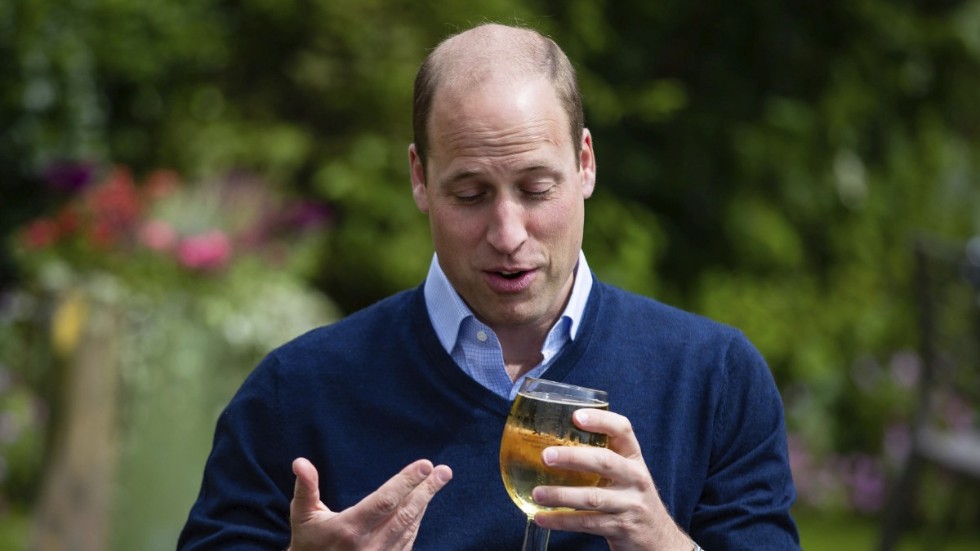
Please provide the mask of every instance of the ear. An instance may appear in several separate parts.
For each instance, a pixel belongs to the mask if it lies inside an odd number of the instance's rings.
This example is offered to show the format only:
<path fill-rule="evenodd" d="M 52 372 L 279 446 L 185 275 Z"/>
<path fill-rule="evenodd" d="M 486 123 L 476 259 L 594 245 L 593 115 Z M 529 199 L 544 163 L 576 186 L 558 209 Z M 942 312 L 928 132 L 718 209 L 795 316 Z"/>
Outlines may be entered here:
<path fill-rule="evenodd" d="M 428 213 L 429 208 L 427 199 L 426 190 L 425 170 L 414 143 L 409 146 L 408 151 L 413 198 L 419 210 L 424 213 Z"/>
<path fill-rule="evenodd" d="M 596 161 L 590 132 L 587 128 L 583 129 L 579 163 L 579 171 L 582 183 L 582 190 L 583 196 L 586 200 L 591 196 L 594 190 L 596 179 Z"/>

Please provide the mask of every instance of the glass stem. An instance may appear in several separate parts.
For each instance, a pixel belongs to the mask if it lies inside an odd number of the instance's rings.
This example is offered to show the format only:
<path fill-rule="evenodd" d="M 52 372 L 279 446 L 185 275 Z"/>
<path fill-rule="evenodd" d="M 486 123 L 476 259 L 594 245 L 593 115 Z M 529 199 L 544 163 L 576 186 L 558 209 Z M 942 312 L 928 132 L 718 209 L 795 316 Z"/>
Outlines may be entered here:
<path fill-rule="evenodd" d="M 533 517 L 529 516 L 527 520 L 525 535 L 522 551 L 545 551 L 547 550 L 550 533 L 549 529 L 539 527 L 533 520 Z"/>

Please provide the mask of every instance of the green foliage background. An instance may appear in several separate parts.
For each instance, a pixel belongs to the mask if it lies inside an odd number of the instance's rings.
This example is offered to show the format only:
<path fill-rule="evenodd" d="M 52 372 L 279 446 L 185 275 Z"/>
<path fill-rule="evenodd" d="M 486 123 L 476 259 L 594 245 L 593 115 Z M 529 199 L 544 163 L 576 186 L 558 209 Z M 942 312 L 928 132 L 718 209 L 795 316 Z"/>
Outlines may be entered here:
<path fill-rule="evenodd" d="M 347 313 L 422 280 L 431 252 L 426 221 L 411 202 L 407 169 L 412 79 L 425 53 L 447 34 L 485 20 L 526 24 L 553 36 L 577 65 L 598 160 L 598 192 L 587 204 L 586 253 L 600 278 L 741 327 L 765 354 L 784 392 L 791 429 L 816 454 L 849 451 L 880 454 L 885 427 L 905 411 L 905 399 L 888 384 L 865 389 L 854 381 L 855 366 L 877 365 L 880 371 L 915 345 L 909 287 L 911 238 L 920 232 L 958 240 L 980 232 L 980 16 L 979 0 L 924 0 L 632 2 L 558 1 L 252 0 L 14 0 L 0 4 L 0 232 L 5 234 L 59 200 L 41 184 L 44 168 L 59 159 L 125 164 L 140 172 L 167 166 L 188 175 L 205 175 L 231 167 L 253 169 L 290 194 L 328 200 L 335 218 L 311 281 Z M 22 276 L 7 254 L 0 273 L 8 286 Z"/>

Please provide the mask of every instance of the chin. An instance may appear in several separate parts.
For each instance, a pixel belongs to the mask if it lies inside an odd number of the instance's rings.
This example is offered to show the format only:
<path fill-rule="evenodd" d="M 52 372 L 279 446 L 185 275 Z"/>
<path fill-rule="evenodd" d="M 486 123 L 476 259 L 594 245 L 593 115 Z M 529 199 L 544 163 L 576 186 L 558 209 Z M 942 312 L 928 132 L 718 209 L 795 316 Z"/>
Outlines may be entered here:
<path fill-rule="evenodd" d="M 509 311 L 497 312 L 493 319 L 493 324 L 502 327 L 517 327 L 531 324 L 540 317 L 534 313 L 523 310 L 507 310 Z"/>

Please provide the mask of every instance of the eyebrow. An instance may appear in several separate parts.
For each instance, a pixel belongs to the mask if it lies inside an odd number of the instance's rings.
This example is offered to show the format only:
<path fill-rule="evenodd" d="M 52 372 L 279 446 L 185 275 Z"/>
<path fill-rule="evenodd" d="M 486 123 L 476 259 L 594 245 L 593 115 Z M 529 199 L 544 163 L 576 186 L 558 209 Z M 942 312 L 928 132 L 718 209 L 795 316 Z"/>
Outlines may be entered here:
<path fill-rule="evenodd" d="M 556 176 L 558 180 L 563 180 L 562 174 L 560 169 L 552 165 L 540 163 L 521 168 L 517 172 L 519 176 L 541 172 Z M 478 169 L 464 169 L 450 175 L 446 178 L 442 180 L 442 184 L 449 185 L 474 177 L 478 177 L 488 172 L 486 170 Z"/>
<path fill-rule="evenodd" d="M 450 175 L 442 180 L 442 183 L 447 185 L 462 181 L 470 178 L 479 176 L 485 173 L 485 171 L 479 170 L 464 169 Z"/>

